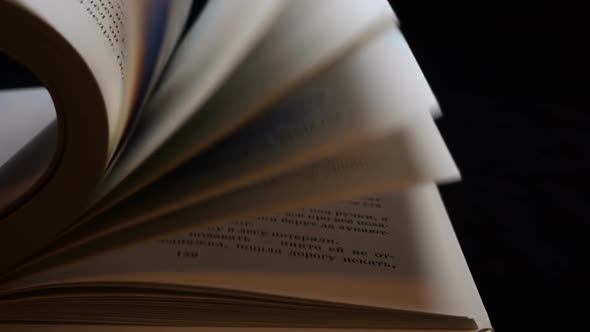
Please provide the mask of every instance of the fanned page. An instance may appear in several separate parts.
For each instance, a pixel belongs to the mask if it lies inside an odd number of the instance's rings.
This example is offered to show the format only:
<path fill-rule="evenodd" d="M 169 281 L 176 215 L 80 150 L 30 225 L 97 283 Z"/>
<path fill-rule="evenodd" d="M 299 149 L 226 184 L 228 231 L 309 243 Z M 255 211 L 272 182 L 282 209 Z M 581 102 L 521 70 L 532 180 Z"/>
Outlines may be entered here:
<path fill-rule="evenodd" d="M 148 189 L 139 192 L 111 211 L 91 222 L 106 228 L 115 225 L 117 221 L 128 224 L 138 217 L 154 217 L 154 213 L 161 215 L 241 188 L 334 155 L 368 142 L 378 140 L 393 133 L 403 131 L 410 117 L 425 117 L 429 110 L 438 108 L 436 101 L 400 31 L 392 27 L 365 46 L 355 51 L 316 80 L 279 104 L 266 113 L 202 155 L 187 163 L 155 183 Z M 132 214 L 128 211 L 120 216 L 115 216 L 134 202 L 150 202 L 146 206 Z M 94 227 L 92 233 L 98 233 Z"/>
<path fill-rule="evenodd" d="M 135 299 L 149 301 L 140 294 L 149 289 L 183 290 L 204 296 L 208 294 L 231 298 L 245 291 L 252 298 L 267 299 L 273 303 L 270 296 L 283 296 L 285 302 L 303 300 L 330 302 L 334 305 L 351 305 L 472 318 L 480 329 L 491 326 L 435 186 L 428 183 L 403 193 L 380 195 L 342 201 L 329 206 L 301 209 L 249 219 L 239 219 L 227 224 L 191 230 L 184 234 L 164 238 L 152 243 L 134 247 L 42 273 L 12 285 L 13 290 L 29 289 L 34 296 L 34 289 L 53 288 L 56 296 L 60 287 L 94 285 L 97 291 L 114 296 L 118 287 L 137 287 Z M 9 288 L 4 288 L 4 294 L 10 293 Z M 270 319 L 264 315 L 257 319 Z M 11 302 L 4 300 L 4 306 Z"/>
<path fill-rule="evenodd" d="M 193 0 L 178 0 L 170 1 L 152 0 L 151 2 L 143 32 L 146 43 L 144 50 L 141 78 L 141 82 L 139 86 L 139 96 L 141 100 L 138 101 L 136 111 L 142 107 L 147 98 L 161 79 L 162 74 L 179 42 L 182 32 L 185 27 Z"/>
<path fill-rule="evenodd" d="M 398 330 L 479 330 L 491 327 L 435 184 L 460 179 L 460 174 L 432 118 L 440 115 L 437 101 L 400 30 L 390 4 L 384 0 L 255 0 L 249 1 L 209 0 L 194 25 L 181 37 L 192 1 L 60 0 L 0 0 L 0 51 L 29 67 L 48 88 L 0 92 L 0 108 L 8 106 L 10 115 L 25 107 L 31 112 L 56 112 L 54 119 L 34 115 L 39 122 L 0 122 L 0 242 L 5 250 L 0 251 L 0 331 L 13 326 L 2 323 L 80 323 L 157 325 L 181 332 L 179 325 L 214 327 L 219 331 L 248 331 L 247 327 L 271 327 L 287 332 L 289 327 L 362 328 Z M 4 141 L 4 135 L 26 129 L 33 135 Z M 38 326 L 18 326 L 14 328 L 35 331 Z M 113 325 L 107 330 L 136 331 Z M 64 326 L 42 326 L 43 331 Z M 20 29 L 16 39 L 10 29 Z"/>
<path fill-rule="evenodd" d="M 384 191 L 401 191 L 417 184 L 432 181 L 455 181 L 459 176 L 457 168 L 429 113 L 421 112 L 408 119 L 406 126 L 399 131 L 346 151 L 331 158 L 325 159 L 230 193 L 197 203 L 169 213 L 158 209 L 158 201 L 168 193 L 156 187 L 147 190 L 139 200 L 131 199 L 96 218 L 93 223 L 67 234 L 61 241 L 24 267 L 21 273 L 80 259 L 86 256 L 131 245 L 136 242 L 157 238 L 163 234 L 174 233 L 194 227 L 197 220 L 205 224 L 225 222 L 243 216 L 282 211 L 296 207 L 317 205 L 324 202 Z M 176 189 L 170 186 L 170 193 Z"/>
<path fill-rule="evenodd" d="M 0 241 L 12 250 L 0 252 L 0 268 L 11 265 L 47 244 L 56 234 L 75 219 L 87 205 L 96 185 L 104 174 L 105 168 L 117 145 L 128 117 L 128 107 L 133 94 L 134 80 L 137 76 L 142 39 L 139 35 L 144 11 L 143 2 L 58 0 L 54 1 L 17 0 L 0 2 L 0 50 L 29 68 L 45 85 L 51 96 L 57 116 L 57 142 L 47 174 L 40 182 L 14 205 L 1 211 L 3 220 Z M 33 154 L 39 147 L 34 144 L 28 144 L 18 153 L 24 156 Z M 27 236 L 31 242 L 14 241 Z M 48 214 L 52 216 L 51 220 L 44 220 Z M 13 33 L 18 29 L 18 39 Z M 29 229 L 37 229 L 32 234 Z"/>
<path fill-rule="evenodd" d="M 144 41 L 139 77 L 134 86 L 136 95 L 131 106 L 129 120 L 126 125 L 122 140 L 117 147 L 117 153 L 111 161 L 111 165 L 126 148 L 131 133 L 136 130 L 137 125 L 140 121 L 142 112 L 145 112 L 146 104 L 157 85 L 161 81 L 164 70 L 169 62 L 170 58 L 180 41 L 181 35 L 187 24 L 187 20 L 193 0 L 179 0 L 171 1 L 149 0 L 143 4 L 147 7 L 142 33 Z"/>
<path fill-rule="evenodd" d="M 190 0 L 176 1 L 172 3 L 159 1 L 83 0 L 60 0 L 50 1 L 16 0 L 0 2 L 0 50 L 29 68 L 45 85 L 51 96 L 57 114 L 55 123 L 20 150 L 12 162 L 21 161 L 27 164 L 42 150 L 53 152 L 47 167 L 37 181 L 16 198 L 0 207 L 0 217 L 9 221 L 2 224 L 0 241 L 12 249 L 10 254 L 0 253 L 0 269 L 11 265 L 36 251 L 53 239 L 57 234 L 75 221 L 91 201 L 92 196 L 120 142 L 136 107 L 154 84 L 181 33 L 179 26 L 186 20 L 187 10 Z M 26 235 L 32 240 L 25 244 L 14 240 Z M 52 220 L 38 223 L 48 215 L 52 215 Z M 55 140 L 55 147 L 41 148 Z M 18 38 L 12 33 L 15 29 L 19 31 Z M 29 233 L 33 227 L 38 231 Z"/>
<path fill-rule="evenodd" d="M 191 112 L 182 111 L 184 121 L 162 121 L 163 126 L 154 121 L 153 130 L 149 130 L 164 139 L 159 146 L 145 140 L 139 140 L 137 148 L 129 150 L 129 154 L 113 170 L 101 190 L 101 195 L 107 195 L 98 207 L 99 211 L 130 195 L 201 151 L 228 135 L 237 128 L 318 73 L 379 32 L 394 24 L 395 18 L 392 9 L 385 0 L 367 2 L 356 0 L 341 1 L 331 0 L 326 1 L 303 0 L 289 2 L 266 34 L 213 95 L 195 112 L 202 101 L 197 99 L 198 103 L 172 99 L 154 103 L 157 107 L 153 116 L 164 118 L 160 111 L 164 108 L 176 115 L 175 107 L 187 108 Z M 188 84 L 196 90 L 201 86 Z M 170 84 L 174 86 L 175 81 L 171 79 Z M 165 98 L 175 98 L 172 94 Z M 111 193 L 106 193 L 115 188 Z"/>
<path fill-rule="evenodd" d="M 201 14 L 179 46 L 155 94 L 145 106 L 136 120 L 137 126 L 126 143 L 126 148 L 97 191 L 97 200 L 106 194 L 132 171 L 140 165 L 195 113 L 207 99 L 227 78 L 277 17 L 283 1 L 263 0 L 239 2 L 224 0 L 213 0 L 208 2 Z"/>
<path fill-rule="evenodd" d="M 161 14 L 167 10 L 156 6 L 156 1 L 86 0 L 79 1 L 63 0 L 48 1 L 18 0 L 18 4 L 37 15 L 49 24 L 75 48 L 91 71 L 103 97 L 107 113 L 109 136 L 109 156 L 113 153 L 122 135 L 132 109 L 132 105 L 140 87 L 141 81 L 146 76 L 144 64 L 153 53 L 158 54 L 160 43 L 154 45 L 146 33 L 154 19 L 155 13 Z"/>

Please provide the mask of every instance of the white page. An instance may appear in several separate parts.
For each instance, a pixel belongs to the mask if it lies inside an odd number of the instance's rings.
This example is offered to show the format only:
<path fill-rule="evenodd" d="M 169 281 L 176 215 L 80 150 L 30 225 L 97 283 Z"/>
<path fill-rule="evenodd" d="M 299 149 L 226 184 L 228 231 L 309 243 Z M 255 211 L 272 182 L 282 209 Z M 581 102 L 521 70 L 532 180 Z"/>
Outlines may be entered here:
<path fill-rule="evenodd" d="M 407 127 L 395 133 L 375 140 L 330 158 L 320 160 L 316 162 L 233 192 L 185 207 L 186 202 L 190 202 L 190 197 L 169 202 L 169 206 L 159 204 L 163 198 L 177 190 L 181 190 L 180 184 L 174 187 L 159 187 L 147 188 L 144 195 L 133 197 L 114 208 L 97 217 L 93 222 L 103 229 L 108 225 L 113 227 L 108 231 L 167 215 L 165 222 L 151 221 L 149 227 L 144 227 L 128 232 L 136 232 L 136 236 L 158 229 L 162 231 L 171 230 L 187 222 L 186 215 L 201 215 L 200 219 L 208 222 L 246 215 L 254 215 L 271 211 L 277 211 L 370 193 L 405 189 L 418 183 L 433 181 L 441 182 L 454 181 L 459 178 L 459 172 L 434 123 L 429 114 L 415 114 L 414 119 L 408 119 Z M 97 234 L 94 228 L 93 237 Z"/>
<path fill-rule="evenodd" d="M 117 153 L 111 161 L 111 166 L 125 150 L 131 134 L 136 128 L 137 124 L 141 119 L 147 103 L 158 82 L 160 82 L 162 74 L 180 40 L 181 34 L 187 22 L 188 17 L 193 0 L 186 0 L 164 1 L 155 0 L 149 2 L 150 7 L 147 11 L 147 15 L 144 33 L 146 43 L 143 54 L 142 59 L 141 77 L 138 84 L 137 91 L 137 96 L 134 102 L 131 117 L 127 126 L 123 137 L 117 148 Z"/>
<path fill-rule="evenodd" d="M 440 198 L 434 185 L 428 184 L 402 193 L 373 196 L 345 201 L 323 208 L 309 208 L 206 228 L 194 229 L 183 236 L 176 236 L 146 245 L 134 247 L 39 275 L 23 283 L 50 284 L 58 282 L 143 282 L 227 289 L 300 298 L 469 317 L 475 318 L 480 328 L 490 327 L 486 313 Z"/>
<path fill-rule="evenodd" d="M 100 197 L 120 183 L 122 184 L 99 205 L 98 211 L 131 194 L 215 142 L 227 135 L 262 110 L 287 94 L 300 84 L 378 32 L 384 30 L 394 22 L 394 14 L 386 0 L 365 1 L 353 0 L 344 1 L 328 0 L 319 2 L 314 0 L 291 1 L 269 32 L 254 50 L 195 116 L 186 116 L 170 122 L 168 129 L 158 125 L 156 130 L 148 131 L 168 140 L 166 144 L 154 146 L 151 142 L 136 151 L 130 152 L 129 162 L 122 162 L 112 173 L 100 192 Z M 122 183 L 120 182 L 136 168 L 138 169 Z M 154 143 L 152 136 L 146 136 Z M 182 129 L 176 132 L 182 123 Z"/>
<path fill-rule="evenodd" d="M 9 249 L 0 253 L 0 270 L 7 269 L 46 245 L 60 231 L 68 227 L 85 209 L 91 196 L 119 142 L 124 130 L 137 94 L 142 75 L 142 65 L 147 36 L 145 27 L 149 13 L 153 14 L 154 4 L 160 0 L 140 1 L 102 0 L 54 0 L 50 1 L 17 0 L 0 2 L 0 50 L 31 70 L 45 85 L 52 97 L 58 116 L 57 126 L 58 136 L 56 153 L 52 161 L 55 167 L 40 187 L 16 207 L 8 212 L 0 226 L 0 241 Z M 26 233 L 31 242 L 16 241 Z M 52 218 L 42 223 L 37 222 L 49 214 Z M 29 234 L 32 228 L 37 229 L 33 234 Z"/>
<path fill-rule="evenodd" d="M 47 256 L 55 255 L 41 264 L 61 263 L 84 255 L 113 249 L 193 227 L 196 219 L 205 223 L 218 223 L 242 217 L 274 212 L 304 206 L 316 205 L 341 199 L 378 192 L 403 190 L 418 183 L 433 181 L 453 181 L 459 177 L 458 171 L 429 113 L 416 114 L 403 130 L 329 159 L 320 161 L 277 177 L 222 196 L 170 212 L 175 206 L 160 207 L 159 200 L 169 194 L 158 188 L 151 192 L 147 189 L 141 199 L 129 199 L 122 204 L 100 215 L 90 223 L 68 234 L 61 240 L 59 249 L 47 252 Z"/>
<path fill-rule="evenodd" d="M 99 86 L 104 99 L 108 116 L 109 128 L 110 155 L 114 152 L 130 117 L 132 109 L 147 71 L 152 72 L 144 67 L 146 58 L 151 54 L 156 54 L 156 76 L 161 70 L 164 62 L 171 52 L 174 42 L 180 31 L 177 25 L 184 22 L 187 13 L 179 13 L 179 9 L 187 9 L 190 2 L 186 0 L 177 1 L 172 5 L 164 4 L 157 0 L 138 1 L 106 0 L 84 0 L 80 1 L 60 0 L 46 1 L 19 0 L 15 1 L 41 17 L 67 39 L 80 54 L 90 69 Z M 162 30 L 164 35 L 161 42 L 152 43 L 153 33 Z M 152 31 L 152 25 L 164 25 Z M 158 16 L 166 17 L 161 20 Z"/>
<path fill-rule="evenodd" d="M 195 113 L 204 102 L 224 81 L 266 31 L 278 14 L 282 1 L 268 0 L 258 0 L 238 3 L 226 0 L 214 0 L 209 2 L 178 48 L 157 91 L 142 111 L 137 121 L 137 127 L 129 138 L 126 147 L 97 192 L 97 199 L 101 198 L 138 166 Z"/>
<path fill-rule="evenodd" d="M 99 87 L 105 103 L 109 126 L 109 142 L 110 150 L 113 150 L 121 134 L 121 129 L 126 116 L 123 109 L 125 94 L 129 89 L 127 80 L 135 76 L 133 68 L 138 60 L 133 50 L 140 39 L 133 35 L 138 33 L 135 26 L 136 21 L 125 22 L 124 26 L 115 19 L 102 18 L 103 7 L 99 5 L 97 9 L 87 1 L 75 1 L 63 0 L 47 1 L 20 0 L 16 2 L 41 17 L 69 41 L 79 53 L 89 67 Z M 134 18 L 127 12 L 134 11 L 136 5 L 125 6 L 119 1 L 114 1 L 116 9 L 107 9 L 126 18 Z M 98 23 L 104 24 L 106 32 L 102 32 Z M 119 35 L 128 37 L 124 39 L 113 37 Z M 120 62 L 120 58 L 125 58 L 127 63 Z M 102 1 L 96 1 L 102 5 Z"/>
<path fill-rule="evenodd" d="M 170 59 L 172 53 L 180 41 L 181 34 L 189 16 L 191 5 L 194 0 L 173 0 L 175 1 L 159 2 L 161 3 L 165 3 L 167 12 L 166 18 L 160 18 L 162 21 L 162 39 L 157 48 L 157 55 L 148 88 L 145 95 L 149 95 L 154 88 L 159 79 L 161 78 L 162 72 Z"/>
<path fill-rule="evenodd" d="M 164 210 L 170 204 L 174 209 L 196 203 L 246 186 L 330 156 L 399 130 L 406 124 L 405 118 L 437 108 L 437 103 L 400 31 L 392 28 L 326 72 L 319 79 L 292 96 L 287 98 L 252 124 L 238 131 L 224 142 L 184 165 L 154 184 L 147 194 L 140 191 L 130 199 L 153 202 L 152 209 Z M 144 197 L 150 193 L 157 193 L 157 200 Z"/>

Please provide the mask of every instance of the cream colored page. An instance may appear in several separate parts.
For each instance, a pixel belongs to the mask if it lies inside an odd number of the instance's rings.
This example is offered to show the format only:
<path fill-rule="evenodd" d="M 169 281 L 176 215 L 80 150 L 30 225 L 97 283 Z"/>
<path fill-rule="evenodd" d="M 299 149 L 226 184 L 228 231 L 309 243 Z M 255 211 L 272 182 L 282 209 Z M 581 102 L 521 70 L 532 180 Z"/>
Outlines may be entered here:
<path fill-rule="evenodd" d="M 420 113 L 402 131 L 375 141 L 332 158 L 318 162 L 246 188 L 169 213 L 167 209 L 160 209 L 159 200 L 168 193 L 156 188 L 152 194 L 137 200 L 131 200 L 97 217 L 94 222 L 67 235 L 62 241 L 64 245 L 59 251 L 46 253 L 53 256 L 43 264 L 62 263 L 66 260 L 77 259 L 86 255 L 112 250 L 138 242 L 156 238 L 163 234 L 178 232 L 194 227 L 197 220 L 203 223 L 221 223 L 241 217 L 281 211 L 297 207 L 325 204 L 330 201 L 378 192 L 403 190 L 415 184 L 430 181 L 452 181 L 459 177 L 458 171 L 429 113 Z"/>
<path fill-rule="evenodd" d="M 135 50 L 140 42 L 139 37 L 138 15 L 141 11 L 136 1 L 107 0 L 97 1 L 84 0 L 80 1 L 66 0 L 40 1 L 30 0 L 18 0 L 17 3 L 21 4 L 41 17 L 67 39 L 80 54 L 91 70 L 100 88 L 106 106 L 109 128 L 109 153 L 112 153 L 121 136 L 124 125 L 128 116 L 126 107 L 135 74 L 134 68 L 138 65 L 139 60 Z"/>
<path fill-rule="evenodd" d="M 171 231 L 189 226 L 187 216 L 196 216 L 207 222 L 218 222 L 239 216 L 260 214 L 269 211 L 278 211 L 308 205 L 315 205 L 339 199 L 375 192 L 402 190 L 421 182 L 438 181 L 453 181 L 459 179 L 459 172 L 434 123 L 429 114 L 421 113 L 408 120 L 406 128 L 330 158 L 325 159 L 230 193 L 186 207 L 179 201 L 167 206 L 159 205 L 161 198 L 173 192 L 176 188 L 171 187 L 164 190 L 156 186 L 146 189 L 146 194 L 137 199 L 131 199 L 98 217 L 95 221 L 97 225 L 111 226 L 105 228 L 109 233 L 124 225 L 140 224 L 142 225 L 114 236 L 129 239 L 138 238 L 147 234 Z M 147 220 L 149 224 L 141 224 Z M 99 233 L 95 229 L 94 236 Z M 175 206 L 180 208 L 174 211 Z"/>
<path fill-rule="evenodd" d="M 184 235 L 164 238 L 157 242 L 108 255 L 60 271 L 36 277 L 43 283 L 50 283 L 52 277 L 69 275 L 68 281 L 93 281 L 142 282 L 229 289 L 301 298 L 470 317 L 476 318 L 480 327 L 489 327 L 486 314 L 435 186 L 427 184 L 402 193 L 373 196 L 343 201 L 327 207 L 301 209 L 250 219 L 243 219 L 222 225 L 191 230 Z"/>
<path fill-rule="evenodd" d="M 214 0 L 209 2 L 176 51 L 157 91 L 144 108 L 137 124 L 137 128 L 129 139 L 125 150 L 98 190 L 97 200 L 103 197 L 135 169 L 195 113 L 204 102 L 218 87 L 249 51 L 254 44 L 266 31 L 278 14 L 283 1 L 267 0 L 243 1 Z"/>
<path fill-rule="evenodd" d="M 153 129 L 158 128 L 157 135 L 164 139 L 171 137 L 112 193 L 106 197 L 103 208 L 131 194 L 215 142 L 224 137 L 269 105 L 285 95 L 298 85 L 345 54 L 394 22 L 394 15 L 386 0 L 364 1 L 354 0 L 342 1 L 331 0 L 325 1 L 302 0 L 290 2 L 268 33 L 254 50 L 212 97 L 191 119 L 187 115 L 169 122 L 165 121 Z M 104 186 L 103 193 L 116 185 L 157 147 L 150 145 L 130 154 L 131 164 L 123 163 Z M 194 107 L 194 103 L 186 104 L 182 100 L 178 107 Z M 163 117 L 163 112 L 154 112 L 154 116 Z M 167 123 L 171 124 L 166 130 L 162 125 Z M 169 107 L 169 112 L 175 112 L 175 107 Z M 182 123 L 183 129 L 174 133 Z M 155 110 L 159 111 L 158 104 L 154 103 Z M 169 84 L 176 84 L 172 79 Z"/>
<path fill-rule="evenodd" d="M 158 57 L 154 67 L 154 73 L 149 85 L 148 91 L 146 95 L 150 95 L 159 79 L 160 79 L 163 71 L 179 41 L 184 27 L 191 9 L 191 5 L 194 0 L 175 0 L 170 2 L 169 6 L 169 10 L 166 18 L 165 31 L 159 51 Z"/>
<path fill-rule="evenodd" d="M 351 148 L 402 129 L 406 122 L 406 118 L 438 107 L 436 101 L 400 32 L 392 28 L 327 72 L 317 81 L 280 103 L 252 124 L 240 130 L 201 156 L 194 159 L 152 185 L 153 189 L 138 192 L 131 200 L 145 201 L 150 194 L 158 196 L 154 207 L 161 212 L 166 209 L 171 210 L 199 202 L 246 186 Z"/>
<path fill-rule="evenodd" d="M 128 147 L 129 139 L 140 121 L 154 90 L 162 77 L 163 72 L 180 40 L 181 35 L 187 22 L 193 0 L 162 1 L 158 0 L 143 0 L 145 16 L 142 26 L 143 33 L 142 42 L 144 48 L 139 53 L 142 59 L 141 64 L 134 88 L 131 92 L 128 106 L 131 111 L 129 120 L 126 124 L 124 136 L 118 146 L 115 154 L 111 160 L 110 166 L 117 162 Z M 110 172 L 111 168 L 109 167 L 106 173 Z"/>

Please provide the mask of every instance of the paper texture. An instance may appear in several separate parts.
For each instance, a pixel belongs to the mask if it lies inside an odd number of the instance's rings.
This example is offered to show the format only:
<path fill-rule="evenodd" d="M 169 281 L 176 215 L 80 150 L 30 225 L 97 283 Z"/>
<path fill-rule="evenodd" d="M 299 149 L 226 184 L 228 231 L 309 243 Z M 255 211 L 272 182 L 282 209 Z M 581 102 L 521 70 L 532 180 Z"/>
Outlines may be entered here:
<path fill-rule="evenodd" d="M 125 149 L 99 188 L 95 200 L 101 199 L 131 173 L 141 165 L 196 113 L 215 90 L 219 88 L 233 70 L 238 66 L 254 45 L 265 33 L 278 14 L 281 5 L 280 1 L 257 0 L 237 5 L 230 1 L 219 0 L 210 2 L 180 44 L 160 85 L 152 98 L 138 116 L 136 128 L 130 136 Z M 179 149 L 172 144 L 166 148 L 174 150 L 169 155 L 179 159 Z M 163 160 L 170 164 L 174 160 Z M 151 175 L 157 177 L 162 172 Z"/>
<path fill-rule="evenodd" d="M 131 200 L 150 201 L 149 207 L 162 213 L 200 202 L 247 186 L 351 149 L 366 144 L 377 144 L 376 140 L 403 130 L 412 117 L 424 118 L 430 109 L 437 109 L 437 103 L 400 32 L 392 28 L 330 69 L 320 78 L 278 104 L 265 114 L 204 153 L 162 178 L 147 193 L 139 191 Z M 157 192 L 157 201 L 150 200 L 149 195 Z"/>
<path fill-rule="evenodd" d="M 271 28 L 244 60 L 194 116 L 188 118 L 186 110 L 182 110 L 184 121 L 170 120 L 170 127 L 162 131 L 168 140 L 132 174 L 128 171 L 137 167 L 155 147 L 133 154 L 130 169 L 124 164 L 110 175 L 102 192 L 107 192 L 129 175 L 114 192 L 105 198 L 107 205 L 131 194 L 202 150 L 223 138 L 311 78 L 377 33 L 394 24 L 394 15 L 386 0 L 367 2 L 358 0 L 330 1 L 301 0 L 289 3 Z M 184 127 L 176 132 L 181 122 Z M 183 109 L 187 106 L 177 105 Z"/>
<path fill-rule="evenodd" d="M 480 327 L 490 326 L 488 319 L 437 191 L 433 185 L 425 185 L 408 192 L 346 201 L 331 207 L 298 210 L 251 220 L 240 220 L 233 223 L 207 229 L 196 229 L 183 236 L 170 237 L 148 245 L 131 248 L 42 274 L 21 282 L 21 286 L 71 282 L 136 282 L 225 289 L 308 299 L 424 312 L 473 317 Z"/>

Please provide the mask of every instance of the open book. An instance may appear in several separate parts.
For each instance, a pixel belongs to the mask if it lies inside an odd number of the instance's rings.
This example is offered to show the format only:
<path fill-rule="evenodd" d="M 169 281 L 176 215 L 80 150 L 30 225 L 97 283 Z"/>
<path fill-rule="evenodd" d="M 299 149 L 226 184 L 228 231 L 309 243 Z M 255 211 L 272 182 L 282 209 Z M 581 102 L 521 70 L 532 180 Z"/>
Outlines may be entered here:
<path fill-rule="evenodd" d="M 166 331 L 291 329 L 348 328 L 482 330 L 491 326 L 435 185 L 459 179 L 459 172 L 433 120 L 441 114 L 436 100 L 400 30 L 394 12 L 386 0 L 256 0 L 242 1 L 136 0 L 0 0 L 0 52 L 29 69 L 45 87 L 0 91 L 0 330 L 77 330 L 82 323 L 87 330 L 153 331 L 166 326 Z"/>

